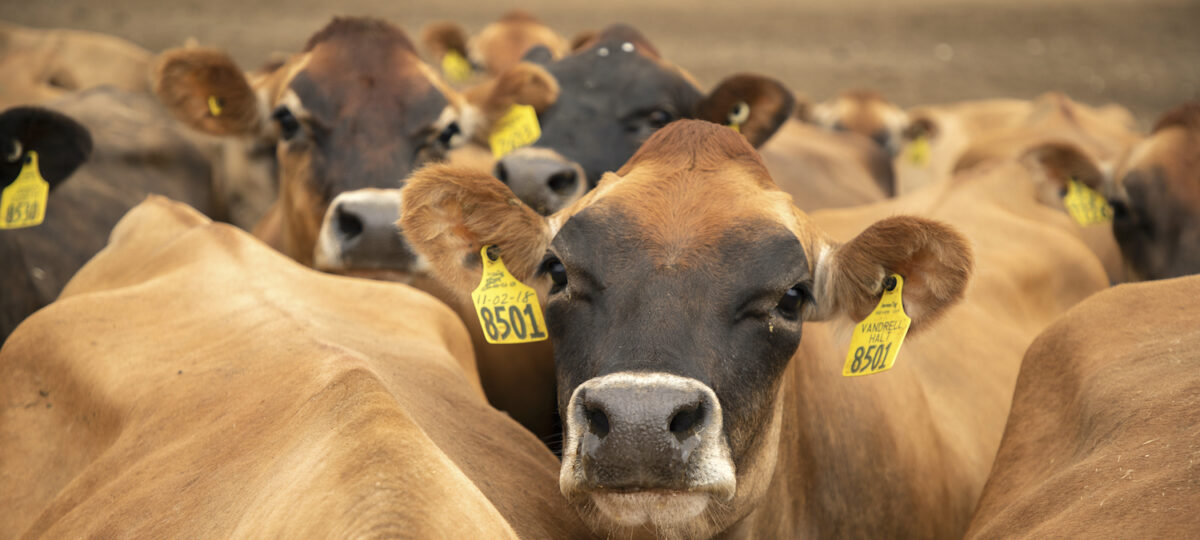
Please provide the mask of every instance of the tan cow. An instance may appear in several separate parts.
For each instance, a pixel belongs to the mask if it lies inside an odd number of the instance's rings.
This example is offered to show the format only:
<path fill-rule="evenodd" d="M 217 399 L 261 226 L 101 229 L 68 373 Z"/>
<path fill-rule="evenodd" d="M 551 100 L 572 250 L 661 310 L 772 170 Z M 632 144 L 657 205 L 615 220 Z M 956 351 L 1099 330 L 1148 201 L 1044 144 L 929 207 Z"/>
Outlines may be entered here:
<path fill-rule="evenodd" d="M 168 50 L 157 61 L 154 78 L 155 92 L 168 109 L 185 123 L 207 134 L 235 137 L 264 137 L 276 141 L 280 196 L 256 230 L 257 235 L 296 260 L 311 264 L 318 231 L 329 202 L 340 192 L 369 187 L 397 187 L 412 169 L 426 162 L 444 159 L 447 152 L 471 136 L 479 120 L 471 118 L 460 96 L 446 86 L 437 73 L 419 60 L 415 48 L 402 30 L 387 22 L 368 18 L 336 18 L 308 40 L 304 50 L 271 72 L 251 79 L 222 51 L 199 48 Z"/>
<path fill-rule="evenodd" d="M 1145 279 L 1158 279 L 1200 273 L 1200 100 L 1178 106 L 1160 119 L 1149 137 L 1135 146 L 1114 175 L 1109 194 L 1114 211 L 1113 231 L 1134 274 Z"/>
<path fill-rule="evenodd" d="M 149 92 L 149 68 L 152 55 L 143 48 L 118 37 L 92 32 L 60 29 L 42 30 L 0 22 L 0 73 L 5 74 L 0 84 L 0 108 L 21 104 L 36 104 L 58 97 L 68 92 L 105 85 L 133 92 Z"/>
<path fill-rule="evenodd" d="M 842 92 L 833 98 L 812 106 L 808 114 L 809 120 L 827 130 L 854 133 L 873 141 L 892 156 L 898 153 L 903 142 L 903 132 L 910 122 L 907 113 L 878 92 L 873 90 L 854 89 Z"/>
<path fill-rule="evenodd" d="M 497 20 L 487 25 L 475 35 L 469 38 L 461 25 L 452 21 L 440 21 L 428 24 L 422 28 L 420 40 L 428 56 L 440 64 L 447 53 L 453 52 L 468 60 L 474 69 L 480 70 L 485 77 L 495 77 L 519 63 L 531 50 L 540 46 L 546 50 L 536 53 L 544 56 L 545 61 L 560 59 L 571 50 L 566 39 L 527 11 L 516 9 L 506 13 Z"/>
<path fill-rule="evenodd" d="M 905 132 L 906 145 L 894 161 L 898 194 L 911 192 L 990 159 L 1015 157 L 1034 145 L 1052 141 L 1067 142 L 1084 147 L 1100 160 L 1112 162 L 1139 137 L 1132 115 L 1125 109 L 1116 105 L 1093 107 L 1076 102 L 1061 93 L 1050 92 L 1032 101 L 1009 99 L 970 101 L 940 106 L 922 106 L 909 109 L 910 124 Z"/>
<path fill-rule="evenodd" d="M 711 537 L 958 537 L 964 532 L 1000 440 L 1022 353 L 1033 338 L 1062 311 L 1108 283 L 1102 267 L 1063 213 L 1040 204 L 1034 177 L 1018 162 L 999 174 L 958 180 L 893 202 L 808 217 L 775 187 L 761 160 L 745 140 L 724 127 L 684 120 L 658 131 L 627 164 L 573 206 L 545 219 L 516 201 L 494 178 L 444 166 L 424 168 L 403 188 L 403 228 L 416 251 L 427 257 L 442 279 L 461 295 L 480 282 L 480 246 L 496 244 L 507 267 L 540 292 L 555 350 L 559 406 L 566 432 L 559 488 L 594 530 L 615 536 Z M 877 304 L 890 272 L 904 276 L 903 303 L 915 331 L 901 350 L 896 369 L 869 377 L 843 378 L 850 328 Z M 954 223 L 954 229 L 937 221 L 897 214 L 914 213 Z"/>
<path fill-rule="evenodd" d="M 109 245 L 74 278 L 59 301 L 34 315 L 13 335 L 0 354 L 0 517 L 0 537 L 349 537 L 373 535 L 431 538 L 575 538 L 587 533 L 555 491 L 557 462 L 538 440 L 484 402 L 466 333 L 456 317 L 436 300 L 405 286 L 330 276 L 301 267 L 233 227 L 213 223 L 180 203 L 153 197 L 120 221 Z"/>
<path fill-rule="evenodd" d="M 1200 276 L 1151 283 L 1123 285 L 1097 294 L 1071 310 L 1033 342 L 1022 365 L 1005 434 L 967 538 L 1188 538 L 1200 531 L 1200 417 L 1200 336 L 1195 299 L 1200 296 Z"/>

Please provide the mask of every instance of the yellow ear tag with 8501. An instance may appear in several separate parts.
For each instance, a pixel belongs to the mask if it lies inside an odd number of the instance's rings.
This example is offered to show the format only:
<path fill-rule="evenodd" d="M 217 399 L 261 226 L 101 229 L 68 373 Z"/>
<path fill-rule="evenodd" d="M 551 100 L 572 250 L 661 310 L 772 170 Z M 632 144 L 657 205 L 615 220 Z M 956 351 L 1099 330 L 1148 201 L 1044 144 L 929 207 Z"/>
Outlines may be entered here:
<path fill-rule="evenodd" d="M 529 105 L 513 105 L 504 116 L 498 120 L 493 128 L 489 137 L 489 143 L 494 156 L 498 159 L 518 148 L 534 143 L 540 138 L 541 133 L 535 109 Z"/>
<path fill-rule="evenodd" d="M 848 377 L 875 374 L 892 368 L 912 320 L 905 314 L 902 303 L 903 278 L 897 274 L 893 274 L 884 280 L 884 292 L 877 307 L 862 321 L 855 327 L 842 374 Z"/>
<path fill-rule="evenodd" d="M 460 53 L 454 50 L 449 50 L 443 56 L 441 62 L 443 73 L 447 79 L 454 83 L 459 84 L 466 82 L 470 78 L 472 71 L 472 67 L 469 61 Z"/>
<path fill-rule="evenodd" d="M 929 162 L 930 156 L 930 144 L 928 138 L 924 136 L 920 136 L 910 142 L 905 149 L 904 153 L 907 161 L 913 165 L 920 167 L 924 167 Z"/>
<path fill-rule="evenodd" d="M 0 229 L 12 229 L 36 226 L 43 223 L 49 190 L 49 185 L 39 172 L 37 151 L 29 151 L 26 156 L 25 163 L 15 179 L 0 195 Z"/>
<path fill-rule="evenodd" d="M 510 344 L 541 341 L 547 339 L 546 327 L 542 311 L 535 291 L 515 278 L 507 269 L 494 246 L 484 246 L 481 251 L 483 270 L 481 282 L 471 295 L 486 341 L 495 344 Z"/>
<path fill-rule="evenodd" d="M 1112 220 L 1112 210 L 1105 198 L 1097 192 L 1078 180 L 1069 178 L 1067 191 L 1062 201 L 1067 210 L 1068 214 L 1080 224 L 1085 226 L 1095 224 L 1106 223 Z"/>

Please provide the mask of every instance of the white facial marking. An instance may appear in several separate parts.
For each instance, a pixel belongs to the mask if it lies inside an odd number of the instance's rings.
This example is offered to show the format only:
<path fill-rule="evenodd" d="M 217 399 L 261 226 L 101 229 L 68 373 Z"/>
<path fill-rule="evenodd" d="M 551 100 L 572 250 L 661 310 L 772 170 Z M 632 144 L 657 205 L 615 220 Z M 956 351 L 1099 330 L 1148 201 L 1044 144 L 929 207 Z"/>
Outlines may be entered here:
<path fill-rule="evenodd" d="M 605 47 L 600 47 L 597 52 L 598 56 L 605 57 L 609 55 L 609 50 Z"/>
<path fill-rule="evenodd" d="M 342 241 L 337 234 L 334 219 L 337 208 L 343 204 L 358 203 L 381 206 L 394 206 L 397 210 L 397 215 L 402 205 L 402 195 L 400 189 L 364 188 L 339 194 L 330 204 L 323 218 L 322 224 L 314 251 L 314 267 L 324 271 L 346 270 L 344 266 Z M 423 270 L 429 263 L 424 260 L 419 260 L 416 265 Z"/>
<path fill-rule="evenodd" d="M 631 53 L 635 50 L 635 46 L 630 42 L 624 42 L 621 47 L 623 51 L 627 53 Z"/>

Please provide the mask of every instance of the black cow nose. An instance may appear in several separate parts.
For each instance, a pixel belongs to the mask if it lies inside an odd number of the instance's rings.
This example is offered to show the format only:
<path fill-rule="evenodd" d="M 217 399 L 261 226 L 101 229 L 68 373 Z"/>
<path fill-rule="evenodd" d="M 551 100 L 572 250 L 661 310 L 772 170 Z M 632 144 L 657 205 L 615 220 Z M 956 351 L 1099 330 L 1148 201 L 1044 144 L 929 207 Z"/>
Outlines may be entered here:
<path fill-rule="evenodd" d="M 552 175 L 548 180 L 548 184 L 551 189 L 557 193 L 563 194 L 568 193 L 574 190 L 578 182 L 578 175 L 574 169 L 570 169 Z"/>
<path fill-rule="evenodd" d="M 334 224 L 337 237 L 347 244 L 352 243 L 357 240 L 362 233 L 364 229 L 362 218 L 352 209 L 345 205 L 340 205 L 335 208 Z"/>
<path fill-rule="evenodd" d="M 408 245 L 396 224 L 400 216 L 400 201 L 399 190 L 365 189 L 341 194 L 331 203 L 320 231 L 314 253 L 314 262 L 318 269 L 339 271 L 346 270 L 391 270 L 401 272 L 411 271 L 418 258 Z"/>
<path fill-rule="evenodd" d="M 518 198 L 540 213 L 545 214 L 553 213 L 571 203 L 584 192 L 582 181 L 583 174 L 579 165 L 545 149 L 522 149 L 501 158 L 496 164 L 493 171 L 494 176 L 509 187 Z"/>
<path fill-rule="evenodd" d="M 580 407 L 575 417 L 584 424 L 580 449 L 586 476 L 591 483 L 609 489 L 679 489 L 686 476 L 692 456 L 700 447 L 704 438 L 719 438 L 718 434 L 705 432 L 719 425 L 713 417 L 716 409 L 715 396 L 711 391 L 697 386 L 690 387 L 649 384 L 603 385 L 582 389 L 575 405 Z"/>

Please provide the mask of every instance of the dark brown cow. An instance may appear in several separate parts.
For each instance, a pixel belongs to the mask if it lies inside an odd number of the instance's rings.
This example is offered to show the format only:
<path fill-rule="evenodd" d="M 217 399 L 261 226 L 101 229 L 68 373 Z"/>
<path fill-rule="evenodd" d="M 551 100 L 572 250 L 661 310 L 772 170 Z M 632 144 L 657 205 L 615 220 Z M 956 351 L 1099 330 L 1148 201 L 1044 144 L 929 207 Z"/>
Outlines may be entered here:
<path fill-rule="evenodd" d="M 534 437 L 484 402 L 465 329 L 441 303 L 406 286 L 329 276 L 302 267 L 231 226 L 213 223 L 186 206 L 155 197 L 131 211 L 114 229 L 110 244 L 73 278 L 60 300 L 31 317 L 4 345 L 0 359 L 0 537 L 250 537 L 583 538 L 588 533 L 554 489 L 558 462 Z"/>
<path fill-rule="evenodd" d="M 224 52 L 207 49 L 184 49 L 165 52 L 156 66 L 155 89 L 162 102 L 184 122 L 206 133 L 228 136 L 269 135 L 276 138 L 280 180 L 279 198 L 255 233 L 297 261 L 311 263 L 318 230 L 329 202 L 342 191 L 371 187 L 394 187 L 421 163 L 443 159 L 449 149 L 471 135 L 472 120 L 463 118 L 463 102 L 418 55 L 403 31 L 386 22 L 374 19 L 338 18 L 310 38 L 304 50 L 270 73 L 249 81 Z"/>
<path fill-rule="evenodd" d="M 1200 273 L 1200 102 L 1190 102 L 1170 111 L 1159 120 L 1150 137 L 1135 146 L 1114 176 L 1114 185 L 1110 187 L 1110 201 L 1114 209 L 1113 231 L 1125 257 L 1135 274 L 1144 279 L 1157 279 Z"/>
<path fill-rule="evenodd" d="M 745 140 L 722 126 L 683 120 L 657 132 L 621 170 L 608 176 L 578 203 L 546 219 L 516 201 L 504 186 L 490 177 L 441 165 L 418 171 L 403 190 L 403 230 L 412 244 L 460 296 L 480 282 L 479 247 L 496 244 L 509 270 L 540 292 L 554 346 L 559 405 L 566 433 L 559 487 L 594 530 L 613 536 L 710 537 L 959 537 L 965 530 L 1000 439 L 1022 353 L 1032 338 L 1062 311 L 1108 283 L 1101 266 L 1063 214 L 1037 203 L 1036 183 L 1020 163 L 893 202 L 809 218 L 774 186 L 760 158 Z M 863 378 L 842 378 L 851 324 L 871 312 L 892 272 L 904 277 L 903 299 L 915 333 L 903 347 L 895 370 Z M 916 213 L 953 222 L 960 233 L 939 222 L 896 214 Z M 979 271 L 970 284 L 973 250 Z"/>
<path fill-rule="evenodd" d="M 1197 322 L 1196 298 L 1200 297 L 1200 276 L 1151 283 L 1124 285 L 1096 294 L 1070 311 L 1048 329 L 1031 345 L 1022 365 L 1005 434 L 967 538 L 1188 538 L 1200 531 L 1200 369 L 1200 326 Z"/>
<path fill-rule="evenodd" d="M 214 216 L 218 211 L 209 161 L 183 134 L 175 121 L 165 114 L 151 96 L 108 88 L 97 88 L 66 96 L 46 104 L 78 121 L 91 132 L 95 146 L 88 161 L 65 182 L 50 193 L 44 222 L 36 227 L 0 231 L 0 265 L 3 269 L 0 284 L 5 293 L 0 304 L 0 339 L 8 335 L 23 318 L 56 298 L 71 276 L 105 245 L 110 231 L 124 213 L 154 192 L 184 202 Z M 8 131 L 16 125 L 8 125 L 0 136 L 12 151 L 12 140 L 20 141 L 21 151 L 37 150 L 43 175 L 54 184 L 81 161 L 78 149 L 64 154 L 52 148 L 42 149 L 49 141 L 66 147 L 84 139 L 73 131 Z M 4 164 L 5 183 L 16 176 L 16 163 Z"/>

